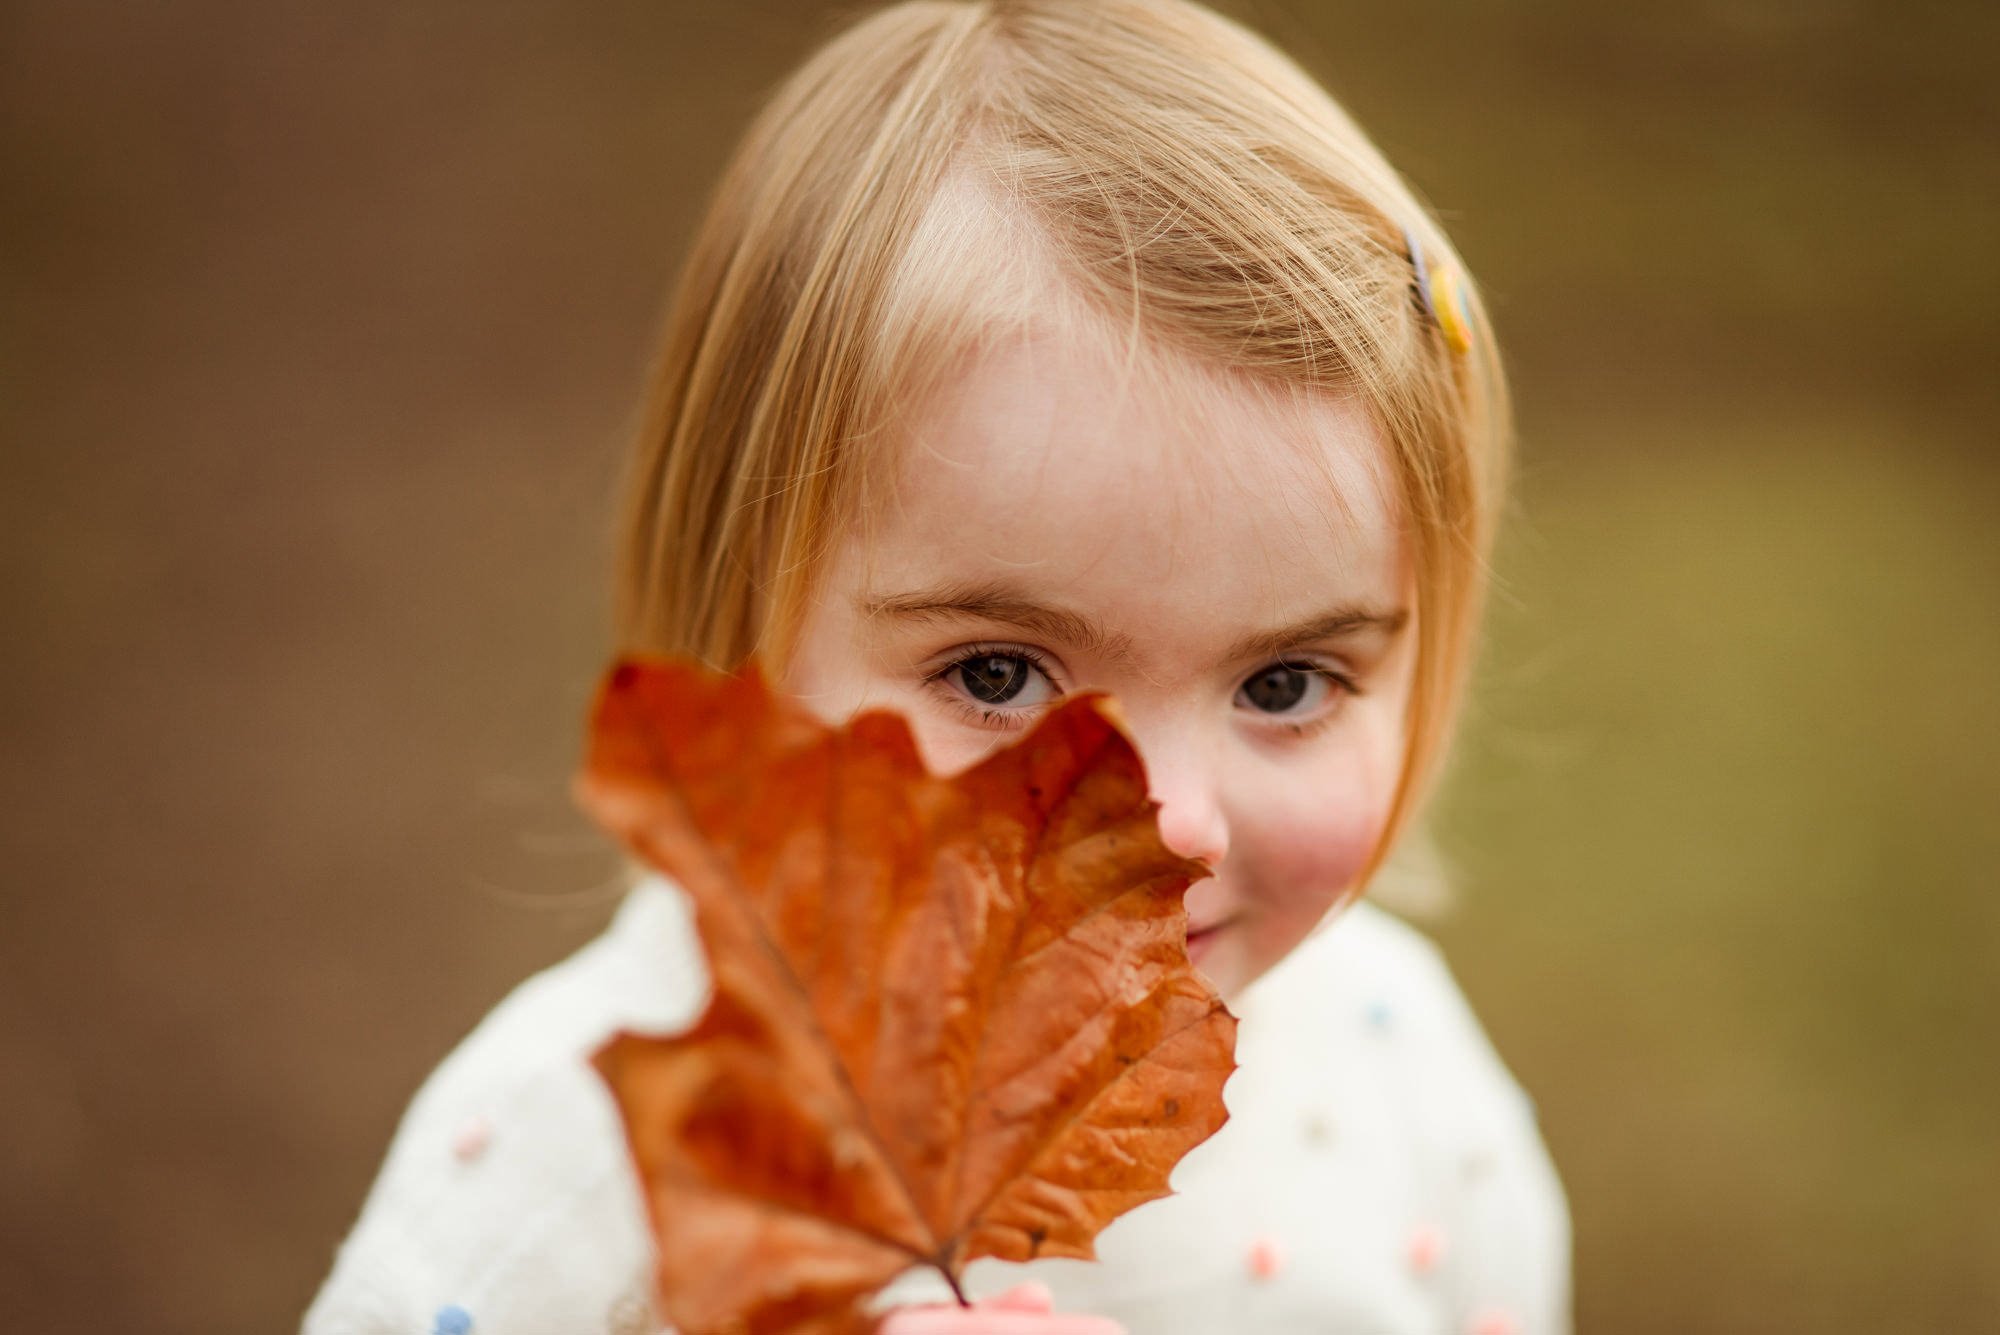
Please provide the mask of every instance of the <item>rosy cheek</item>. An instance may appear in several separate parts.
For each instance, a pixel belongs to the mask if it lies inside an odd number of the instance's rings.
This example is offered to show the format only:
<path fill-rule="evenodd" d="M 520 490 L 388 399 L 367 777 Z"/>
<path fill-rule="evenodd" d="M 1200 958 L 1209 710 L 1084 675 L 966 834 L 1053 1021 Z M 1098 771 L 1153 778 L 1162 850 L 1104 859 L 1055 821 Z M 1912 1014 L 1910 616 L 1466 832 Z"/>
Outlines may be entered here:
<path fill-rule="evenodd" d="M 1283 883 L 1297 888 L 1295 892 L 1324 906 L 1353 883 L 1366 864 L 1385 823 L 1379 814 L 1348 808 L 1335 815 L 1325 815 L 1304 825 L 1282 843 L 1276 870 Z"/>
<path fill-rule="evenodd" d="M 1376 791 L 1373 785 L 1335 783 L 1311 786 L 1312 801 L 1289 796 L 1281 803 L 1265 807 L 1254 838 L 1257 887 L 1271 911 L 1287 919 L 1316 921 L 1357 880 L 1372 854 L 1386 824 L 1391 793 Z"/>
<path fill-rule="evenodd" d="M 910 721 L 918 751 L 931 773 L 955 774 L 970 767 L 990 753 L 1002 742 L 1012 739 L 1007 735 L 988 736 L 937 718 L 916 705 L 899 702 L 896 708 Z"/>

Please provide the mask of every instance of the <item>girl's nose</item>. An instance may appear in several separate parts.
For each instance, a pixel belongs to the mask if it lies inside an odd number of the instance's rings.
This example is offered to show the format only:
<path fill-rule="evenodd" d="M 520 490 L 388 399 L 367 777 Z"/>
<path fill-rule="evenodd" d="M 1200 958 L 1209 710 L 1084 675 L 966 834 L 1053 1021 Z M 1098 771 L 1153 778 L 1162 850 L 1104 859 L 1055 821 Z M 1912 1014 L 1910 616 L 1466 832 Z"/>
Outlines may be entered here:
<path fill-rule="evenodd" d="M 1218 789 L 1217 777 L 1208 766 L 1192 763 L 1191 757 L 1177 764 L 1169 763 L 1150 770 L 1153 799 L 1161 805 L 1158 817 L 1162 840 L 1177 855 L 1205 862 L 1212 870 L 1220 865 L 1229 848 L 1229 826 Z"/>

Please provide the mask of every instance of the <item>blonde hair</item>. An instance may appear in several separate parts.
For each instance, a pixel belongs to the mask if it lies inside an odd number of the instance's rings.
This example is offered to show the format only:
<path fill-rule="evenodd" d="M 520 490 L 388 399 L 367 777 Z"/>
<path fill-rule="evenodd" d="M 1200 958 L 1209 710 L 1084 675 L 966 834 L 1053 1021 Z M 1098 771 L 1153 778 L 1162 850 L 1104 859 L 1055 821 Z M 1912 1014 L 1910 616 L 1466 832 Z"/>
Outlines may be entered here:
<path fill-rule="evenodd" d="M 712 199 L 671 304 L 647 418 L 629 466 L 619 559 L 615 633 L 626 651 L 689 654 L 723 668 L 757 657 L 783 662 L 830 547 L 857 521 L 863 489 L 894 449 L 896 414 L 988 338 L 1034 319 L 1086 319 L 1278 388 L 1357 397 L 1387 440 L 1415 581 L 1417 650 L 1402 780 L 1378 861 L 1433 779 L 1465 690 L 1510 451 L 1506 390 L 1476 291 L 1465 284 L 1472 350 L 1455 354 L 1416 296 L 1406 231 L 1433 260 L 1456 261 L 1445 237 L 1365 135 L 1312 79 L 1257 35 L 1187 0 L 909 0 L 863 18 L 821 49 L 783 85 L 750 129 Z"/>

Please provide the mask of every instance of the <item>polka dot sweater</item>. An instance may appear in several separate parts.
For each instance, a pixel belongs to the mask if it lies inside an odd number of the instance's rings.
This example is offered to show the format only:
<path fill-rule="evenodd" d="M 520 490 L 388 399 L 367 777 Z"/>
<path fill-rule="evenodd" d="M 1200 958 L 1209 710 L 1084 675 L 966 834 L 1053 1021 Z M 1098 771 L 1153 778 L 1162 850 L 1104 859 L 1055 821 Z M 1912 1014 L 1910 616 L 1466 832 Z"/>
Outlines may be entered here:
<path fill-rule="evenodd" d="M 966 1278 L 976 1296 L 1032 1278 L 1048 1283 L 1062 1308 L 1114 1316 L 1135 1335 L 1277 1332 L 1294 1335 L 1558 1335 L 1569 1330 L 1569 1234 L 1565 1201 L 1526 1099 L 1494 1053 L 1432 944 L 1386 912 L 1362 903 L 1305 943 L 1237 1000 L 1239 1069 L 1226 1090 L 1232 1120 L 1175 1170 L 1175 1194 L 1121 1217 L 1099 1238 L 1100 1261 L 978 1262 Z M 670 1030 L 689 1024 L 704 1001 L 703 964 L 684 899 L 657 878 L 634 889 L 605 935 L 517 989 L 437 1068 L 406 1113 L 379 1177 L 303 1326 L 303 1335 L 657 1335 L 666 1328 L 647 1300 L 651 1244 L 615 1110 L 586 1058 L 615 1029 Z M 932 1276 L 912 1275 L 889 1291 L 893 1301 L 933 1301 L 944 1295 Z"/>

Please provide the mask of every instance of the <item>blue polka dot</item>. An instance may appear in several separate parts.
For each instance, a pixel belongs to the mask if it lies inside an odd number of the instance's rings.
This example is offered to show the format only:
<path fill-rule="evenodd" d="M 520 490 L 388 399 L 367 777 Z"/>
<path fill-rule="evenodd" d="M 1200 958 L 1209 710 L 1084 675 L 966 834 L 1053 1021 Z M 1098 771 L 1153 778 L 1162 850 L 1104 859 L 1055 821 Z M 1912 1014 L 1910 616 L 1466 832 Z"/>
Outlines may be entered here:
<path fill-rule="evenodd" d="M 1395 1014 L 1393 1007 L 1386 1001 L 1379 999 L 1370 1003 L 1366 1012 L 1367 1021 L 1373 1027 L 1379 1030 L 1386 1030 L 1394 1024 Z"/>
<path fill-rule="evenodd" d="M 465 1308 L 455 1304 L 449 1304 L 440 1308 L 434 1316 L 432 1335 L 469 1335 L 473 1328 L 473 1318 Z"/>

